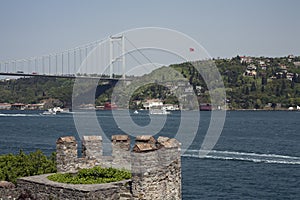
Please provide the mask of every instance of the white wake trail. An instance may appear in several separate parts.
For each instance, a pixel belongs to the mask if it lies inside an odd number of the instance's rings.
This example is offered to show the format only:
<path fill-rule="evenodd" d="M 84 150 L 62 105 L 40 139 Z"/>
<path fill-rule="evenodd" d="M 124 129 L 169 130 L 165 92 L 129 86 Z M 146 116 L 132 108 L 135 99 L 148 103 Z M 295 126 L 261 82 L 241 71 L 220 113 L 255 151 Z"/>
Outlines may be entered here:
<path fill-rule="evenodd" d="M 300 165 L 300 157 L 272 154 L 264 154 L 245 152 L 225 151 L 221 151 L 213 150 L 205 153 L 208 153 L 204 158 L 200 157 L 200 150 L 186 150 L 184 154 L 183 153 L 183 157 L 189 157 L 207 159 L 231 160 L 241 161 L 245 161 L 261 163 L 285 164 L 289 164 Z"/>

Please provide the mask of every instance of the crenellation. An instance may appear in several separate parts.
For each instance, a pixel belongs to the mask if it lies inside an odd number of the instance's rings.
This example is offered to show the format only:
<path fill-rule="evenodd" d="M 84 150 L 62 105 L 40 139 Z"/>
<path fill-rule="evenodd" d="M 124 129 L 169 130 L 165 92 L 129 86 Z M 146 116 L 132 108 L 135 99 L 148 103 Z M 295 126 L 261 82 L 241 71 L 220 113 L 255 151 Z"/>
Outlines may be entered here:
<path fill-rule="evenodd" d="M 75 165 L 77 162 L 77 142 L 74 136 L 68 136 L 66 137 L 61 137 L 57 140 L 56 145 L 56 153 L 57 171 L 60 172 L 72 172 L 76 171 Z"/>
<path fill-rule="evenodd" d="M 102 137 L 100 136 L 83 136 L 82 139 L 82 154 L 84 158 L 89 159 L 101 160 L 103 152 L 102 147 Z"/>
<path fill-rule="evenodd" d="M 77 142 L 75 138 L 71 136 L 59 138 L 56 143 L 57 151 L 57 168 L 58 172 L 67 172 L 76 173 L 79 169 L 86 168 L 91 168 L 98 165 L 105 167 L 125 168 L 131 171 L 132 175 L 131 180 L 126 180 L 118 182 L 105 184 L 81 184 L 76 185 L 53 182 L 46 178 L 50 174 L 21 178 L 17 182 L 17 187 L 10 192 L 6 189 L 1 189 L 0 194 L 6 195 L 10 193 L 13 197 L 17 197 L 23 194 L 30 195 L 34 198 L 39 199 L 99 199 L 126 200 L 150 200 L 154 199 L 163 200 L 181 200 L 181 167 L 180 144 L 176 139 L 164 137 L 160 137 L 156 140 L 151 136 L 140 136 L 136 137 L 135 145 L 130 151 L 130 138 L 126 135 L 115 135 L 111 137 L 112 145 L 112 156 L 102 156 L 102 136 L 82 136 L 82 142 L 83 148 L 82 157 L 78 159 L 77 152 Z"/>
<path fill-rule="evenodd" d="M 155 144 L 141 143 L 137 143 L 139 144 L 135 144 L 135 146 L 133 148 L 133 152 L 138 153 L 146 152 L 150 151 L 154 151 L 158 149 L 156 145 Z"/>
<path fill-rule="evenodd" d="M 115 168 L 124 168 L 130 170 L 131 168 L 131 161 L 130 142 L 130 137 L 127 135 L 113 135 L 112 138 L 112 159 L 111 166 Z"/>
<path fill-rule="evenodd" d="M 156 144 L 156 141 L 154 137 L 150 135 L 139 135 L 141 136 L 136 136 L 136 140 L 135 138 L 136 144 L 145 143 L 152 144 Z"/>
<path fill-rule="evenodd" d="M 113 145 L 119 147 L 120 149 L 129 150 L 130 150 L 130 137 L 127 135 L 113 135 L 111 140 Z"/>
<path fill-rule="evenodd" d="M 180 147 L 180 143 L 175 139 L 171 139 L 164 137 L 159 137 L 157 142 L 154 143 L 152 138 L 147 140 L 142 137 L 145 140 L 141 140 L 141 138 L 137 138 L 138 142 L 133 148 L 132 157 L 132 181 L 133 199 L 177 199 L 181 199 L 181 168 Z"/>

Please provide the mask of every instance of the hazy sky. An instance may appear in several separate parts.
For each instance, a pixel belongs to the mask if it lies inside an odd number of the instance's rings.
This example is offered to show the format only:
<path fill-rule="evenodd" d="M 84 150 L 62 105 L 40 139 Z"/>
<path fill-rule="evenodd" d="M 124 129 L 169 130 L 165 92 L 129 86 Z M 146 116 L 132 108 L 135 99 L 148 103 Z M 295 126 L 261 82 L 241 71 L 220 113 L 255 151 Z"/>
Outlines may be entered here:
<path fill-rule="evenodd" d="M 208 52 L 213 57 L 232 57 L 237 55 L 270 56 L 282 56 L 290 54 L 300 55 L 300 0 L 189 0 L 150 0 L 146 1 L 138 0 L 117 1 L 113 0 L 104 1 L 88 0 L 50 0 L 46 1 L 36 0 L 0 0 L 0 60 L 37 56 L 67 49 L 86 43 L 105 38 L 110 35 L 129 29 L 148 26 L 163 27 L 177 30 L 190 36 L 199 42 Z"/>

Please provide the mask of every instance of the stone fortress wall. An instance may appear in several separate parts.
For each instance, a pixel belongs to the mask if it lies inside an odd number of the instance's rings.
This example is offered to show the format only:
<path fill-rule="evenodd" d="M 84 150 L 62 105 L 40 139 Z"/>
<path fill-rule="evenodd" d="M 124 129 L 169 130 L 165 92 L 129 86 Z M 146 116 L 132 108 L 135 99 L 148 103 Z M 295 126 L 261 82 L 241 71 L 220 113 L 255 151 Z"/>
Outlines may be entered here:
<path fill-rule="evenodd" d="M 57 168 L 58 172 L 75 172 L 79 169 L 85 168 L 89 168 L 100 165 L 103 167 L 107 167 L 122 168 L 130 170 L 131 168 L 131 161 L 130 140 L 129 136 L 125 135 L 112 135 L 112 156 L 103 156 L 102 141 L 102 136 L 82 136 L 82 156 L 80 159 L 77 154 L 78 150 L 77 142 L 74 136 L 63 137 L 59 138 L 56 143 L 57 163 Z"/>
<path fill-rule="evenodd" d="M 181 199 L 181 165 L 180 144 L 176 139 L 164 137 L 160 137 L 156 140 L 151 136 L 136 136 L 135 143 L 132 149 L 130 147 L 130 138 L 126 135 L 113 135 L 111 139 L 112 143 L 112 156 L 103 156 L 102 141 L 101 136 L 82 136 L 82 157 L 77 157 L 78 145 L 74 136 L 61 137 L 56 141 L 57 167 L 58 172 L 70 172 L 75 173 L 80 169 L 87 168 L 91 168 L 95 166 L 111 167 L 130 170 L 132 174 L 132 179 L 115 183 L 103 184 L 79 185 L 67 184 L 54 182 L 47 179 L 47 175 L 43 175 L 21 178 L 17 180 L 17 188 L 9 190 L 11 194 L 20 194 L 30 196 L 34 199 L 101 199 L 140 200 L 145 199 L 177 200 Z M 8 190 L 0 190 L 0 200 L 2 195 L 6 194 Z M 16 195 L 12 195 L 11 198 L 16 197 Z"/>
<path fill-rule="evenodd" d="M 83 136 L 82 141 L 82 158 L 78 158 L 77 153 L 77 143 L 75 137 L 62 137 L 57 140 L 57 168 L 59 172 L 75 172 L 79 169 L 86 168 L 90 168 L 94 166 L 99 166 L 119 168 L 124 168 L 130 170 L 132 173 L 132 180 L 131 184 L 132 196 L 133 199 L 181 199 L 181 168 L 180 143 L 175 139 L 170 139 L 166 137 L 159 137 L 157 141 L 151 136 L 137 136 L 135 140 L 135 144 L 132 150 L 130 148 L 130 138 L 126 135 L 113 135 L 111 139 L 112 143 L 112 156 L 103 156 L 102 145 L 102 140 L 101 136 Z"/>

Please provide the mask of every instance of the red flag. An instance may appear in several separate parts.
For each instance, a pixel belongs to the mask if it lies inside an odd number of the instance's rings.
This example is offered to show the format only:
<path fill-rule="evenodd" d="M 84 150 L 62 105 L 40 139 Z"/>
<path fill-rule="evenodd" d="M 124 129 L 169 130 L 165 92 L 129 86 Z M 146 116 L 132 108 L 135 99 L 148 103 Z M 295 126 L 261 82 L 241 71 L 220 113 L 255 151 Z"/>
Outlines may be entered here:
<path fill-rule="evenodd" d="M 194 48 L 189 48 L 189 51 L 192 52 L 194 51 Z"/>

